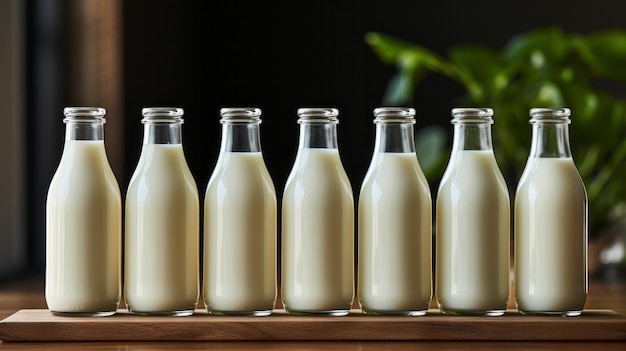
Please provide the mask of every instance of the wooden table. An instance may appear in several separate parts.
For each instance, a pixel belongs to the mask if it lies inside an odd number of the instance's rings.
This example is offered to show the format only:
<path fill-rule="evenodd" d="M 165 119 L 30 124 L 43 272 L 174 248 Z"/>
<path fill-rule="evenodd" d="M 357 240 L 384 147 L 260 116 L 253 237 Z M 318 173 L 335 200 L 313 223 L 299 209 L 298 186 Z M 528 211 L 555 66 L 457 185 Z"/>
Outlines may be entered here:
<path fill-rule="evenodd" d="M 534 341 L 530 340 L 498 341 L 483 340 L 477 341 L 459 341 L 451 340 L 429 341 L 425 340 L 409 341 L 369 341 L 356 340 L 352 341 L 175 341 L 95 341 L 83 342 L 79 341 L 63 342 L 0 342 L 0 350 L 30 349 L 41 350 L 57 349 L 72 350 L 190 350 L 358 350 L 463 350 L 527 349 L 600 350 L 626 350 L 626 341 Z M 0 320 L 12 315 L 19 310 L 28 309 L 46 309 L 43 293 L 43 280 L 40 276 L 0 287 Z M 626 317 L 626 282 L 610 284 L 600 281 L 590 281 L 586 310 L 611 310 Z M 441 319 L 434 310 L 434 317 L 410 317 L 414 320 L 421 318 Z M 453 322 L 465 323 L 458 317 L 450 317 Z M 484 317 L 493 320 L 501 317 Z M 382 327 L 386 320 L 380 320 Z M 201 316 L 197 318 L 213 318 Z M 123 340 L 123 336 L 115 339 Z M 515 308 L 511 301 L 510 307 Z"/>

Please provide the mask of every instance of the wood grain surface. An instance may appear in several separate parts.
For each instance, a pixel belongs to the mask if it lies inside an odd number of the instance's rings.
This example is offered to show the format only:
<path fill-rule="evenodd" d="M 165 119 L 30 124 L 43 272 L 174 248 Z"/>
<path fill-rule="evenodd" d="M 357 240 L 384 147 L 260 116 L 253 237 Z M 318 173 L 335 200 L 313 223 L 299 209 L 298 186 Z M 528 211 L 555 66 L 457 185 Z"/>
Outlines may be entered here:
<path fill-rule="evenodd" d="M 441 340 L 552 341 L 626 341 L 626 317 L 610 310 L 585 310 L 582 316 L 576 317 L 544 316 L 522 316 L 515 310 L 509 310 L 501 317 L 445 316 L 435 309 L 429 310 L 426 316 L 414 317 L 366 316 L 359 310 L 352 310 L 348 316 L 340 317 L 296 316 L 288 315 L 282 310 L 275 310 L 272 315 L 263 317 L 219 316 L 210 315 L 204 310 L 197 310 L 193 316 L 185 317 L 135 316 L 121 309 L 112 317 L 69 317 L 55 316 L 45 309 L 22 309 L 0 322 L 0 340 L 7 341 L 234 341 L 304 341 L 375 340 L 380 341 Z"/>

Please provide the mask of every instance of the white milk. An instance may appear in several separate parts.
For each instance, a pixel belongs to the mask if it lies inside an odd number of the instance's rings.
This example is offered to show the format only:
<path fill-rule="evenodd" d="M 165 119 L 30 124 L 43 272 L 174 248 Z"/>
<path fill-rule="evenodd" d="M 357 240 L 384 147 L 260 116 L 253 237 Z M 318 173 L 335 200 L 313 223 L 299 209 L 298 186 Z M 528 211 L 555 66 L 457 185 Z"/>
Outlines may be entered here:
<path fill-rule="evenodd" d="M 515 209 L 515 278 L 516 302 L 519 310 L 524 313 L 543 312 L 561 313 L 569 311 L 575 314 L 583 309 L 587 293 L 587 199 L 583 183 L 571 158 L 541 158 L 533 157 L 528 160 L 528 165 L 520 180 L 516 194 Z"/>
<path fill-rule="evenodd" d="M 170 313 L 176 311 L 194 311 L 199 295 L 199 198 L 195 182 L 185 160 L 181 144 L 144 144 L 144 148 L 134 175 L 131 179 L 126 198 L 126 217 L 125 278 L 124 297 L 129 309 L 136 313 Z"/>
<path fill-rule="evenodd" d="M 50 184 L 47 200 L 46 281 L 45 296 L 48 307 L 52 312 L 79 313 L 115 312 L 119 303 L 121 292 L 121 218 L 122 212 L 120 189 L 108 162 L 103 141 L 72 141 L 65 141 L 64 152 L 58 168 Z"/>
<path fill-rule="evenodd" d="M 325 149 L 303 148 L 296 158 L 293 170 L 287 180 L 283 196 L 282 209 L 282 298 L 285 308 L 291 312 L 349 311 L 354 297 L 354 203 L 351 185 L 340 160 L 338 149 Z"/>
<path fill-rule="evenodd" d="M 208 310 L 215 313 L 253 314 L 260 315 L 271 313 L 276 300 L 277 288 L 276 250 L 277 232 L 277 202 L 274 185 L 265 165 L 261 152 L 222 152 L 208 184 L 205 197 L 204 236 L 204 264 L 203 297 Z"/>
<path fill-rule="evenodd" d="M 393 313 L 415 315 L 424 314 L 428 308 L 432 294 L 432 205 L 430 190 L 426 179 L 420 167 L 415 152 L 409 153 L 376 153 L 361 187 L 359 202 L 359 240 L 358 295 L 361 308 L 366 312 Z"/>
<path fill-rule="evenodd" d="M 492 151 L 474 151 L 464 150 L 458 152 L 451 163 L 457 165 L 447 169 L 442 178 L 437 196 L 436 219 L 436 276 L 435 293 L 439 306 L 443 311 L 467 313 L 497 314 L 505 310 L 509 299 L 510 205 L 507 186 L 499 169 Z"/>

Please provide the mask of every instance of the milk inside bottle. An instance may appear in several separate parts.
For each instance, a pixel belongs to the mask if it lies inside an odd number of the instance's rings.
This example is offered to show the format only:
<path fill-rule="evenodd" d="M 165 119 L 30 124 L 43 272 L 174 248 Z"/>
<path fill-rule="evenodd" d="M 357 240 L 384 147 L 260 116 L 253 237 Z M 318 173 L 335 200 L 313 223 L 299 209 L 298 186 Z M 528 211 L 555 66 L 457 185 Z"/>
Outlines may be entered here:
<path fill-rule="evenodd" d="M 517 187 L 514 210 L 515 233 L 515 301 L 521 314 L 554 314 L 566 316 L 576 316 L 582 313 L 586 301 L 588 280 L 587 273 L 588 202 L 586 190 L 572 157 L 570 149 L 568 128 L 571 111 L 566 108 L 536 108 L 530 110 L 532 129 L 532 141 L 528 160 Z"/>
<path fill-rule="evenodd" d="M 261 149 L 260 134 L 261 110 L 257 108 L 224 108 L 220 110 L 222 129 L 222 141 L 218 160 L 207 186 L 204 203 L 204 261 L 203 298 L 209 313 L 220 315 L 249 315 L 262 316 L 271 314 L 276 301 L 277 291 L 277 201 L 274 185 L 264 161 Z"/>
<path fill-rule="evenodd" d="M 122 210 L 120 188 L 106 156 L 103 131 L 105 109 L 93 107 L 66 107 L 64 111 L 66 127 L 64 150 L 58 167 L 49 186 L 46 202 L 46 250 L 45 297 L 48 307 L 52 313 L 60 315 L 91 316 L 109 316 L 116 312 L 121 297 L 121 270 Z"/>
<path fill-rule="evenodd" d="M 415 152 L 413 130 L 415 110 L 411 108 L 393 107 L 382 107 L 374 110 L 376 129 L 376 139 L 374 153 L 360 190 L 358 213 L 358 297 L 362 310 L 367 314 L 424 315 L 428 309 L 432 294 L 432 203 L 429 185 L 420 166 Z"/>
<path fill-rule="evenodd" d="M 330 108 L 300 108 L 298 112 L 300 128 L 300 140 L 295 162 L 286 182 L 282 200 L 282 277 L 281 298 L 286 311 L 291 314 L 314 314 L 339 316 L 348 314 L 354 298 L 354 202 L 351 185 L 342 164 L 338 150 L 336 130 L 338 110 Z"/>
<path fill-rule="evenodd" d="M 143 108 L 144 143 L 138 164 L 129 184 L 126 196 L 124 296 L 129 311 L 134 314 L 150 314 L 184 316 L 193 314 L 199 295 L 199 196 L 195 181 L 186 162 L 182 145 L 181 129 L 183 110 L 178 108 Z"/>
<path fill-rule="evenodd" d="M 435 293 L 440 310 L 446 314 L 489 315 L 494 316 L 502 315 L 506 309 L 509 297 L 510 257 L 510 206 L 508 189 L 497 163 L 492 149 L 491 129 L 493 110 L 485 108 L 457 108 L 452 110 L 454 129 L 454 138 L 450 159 L 439 186 L 436 207 L 436 274 Z"/>

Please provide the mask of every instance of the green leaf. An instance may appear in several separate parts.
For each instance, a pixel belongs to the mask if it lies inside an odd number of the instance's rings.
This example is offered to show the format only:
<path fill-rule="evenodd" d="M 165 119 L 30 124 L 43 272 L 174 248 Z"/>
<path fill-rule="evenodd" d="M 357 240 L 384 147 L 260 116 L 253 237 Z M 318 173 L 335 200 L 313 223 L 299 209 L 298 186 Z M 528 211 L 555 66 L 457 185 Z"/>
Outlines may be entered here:
<path fill-rule="evenodd" d="M 594 171 L 598 162 L 598 158 L 600 153 L 600 149 L 597 145 L 593 146 L 593 145 L 586 149 L 586 152 L 580 152 L 575 154 L 574 156 L 577 161 L 577 166 L 578 170 L 582 177 L 586 179 L 590 178 Z"/>
<path fill-rule="evenodd" d="M 607 30 L 586 35 L 588 36 L 577 38 L 576 45 L 581 57 L 593 70 L 597 74 L 604 77 L 621 80 L 626 80 L 626 30 Z"/>
<path fill-rule="evenodd" d="M 574 81 L 570 83 L 562 85 L 562 90 L 565 96 L 564 98 L 573 112 L 572 119 L 576 123 L 582 123 L 586 124 L 594 120 L 594 117 L 598 115 L 601 109 L 605 109 L 609 106 L 605 105 L 610 102 L 605 94 L 595 89 L 589 84 L 585 82 Z M 599 129 L 593 129 L 597 131 Z"/>
<path fill-rule="evenodd" d="M 422 46 L 417 45 L 401 39 L 375 32 L 370 32 L 366 34 L 366 41 L 383 62 L 390 64 L 394 63 L 404 68 L 413 67 L 420 65 L 424 65 L 432 69 L 440 71 L 445 70 L 444 59 L 430 50 Z"/>
<path fill-rule="evenodd" d="M 474 92 L 480 88 L 470 79 L 472 78 L 460 69 L 432 51 L 424 47 L 410 43 L 406 41 L 375 32 L 371 32 L 366 35 L 367 42 L 379 56 L 383 62 L 390 63 L 395 63 L 398 68 L 398 73 L 390 80 L 384 99 L 386 103 L 401 104 L 405 104 L 412 101 L 413 87 L 417 85 L 427 73 L 433 72 L 445 75 L 458 82 L 465 85 L 469 91 Z"/>
<path fill-rule="evenodd" d="M 607 30 L 585 35 L 564 32 L 560 27 L 534 29 L 514 37 L 499 52 L 492 48 L 474 45 L 457 45 L 450 48 L 447 58 L 442 57 L 425 47 L 374 32 L 368 34 L 368 42 L 383 62 L 396 65 L 397 73 L 390 81 L 385 98 L 391 102 L 408 102 L 425 75 L 432 73 L 443 75 L 461 84 L 466 90 L 451 102 L 493 107 L 496 114 L 493 132 L 495 153 L 509 184 L 513 188 L 525 164 L 530 145 L 530 131 L 528 110 L 533 107 L 568 107 L 572 108 L 571 148 L 588 191 L 590 206 L 590 235 L 599 232 L 601 226 L 612 221 L 611 214 L 616 207 L 625 204 L 626 195 L 626 97 L 610 93 L 602 88 L 622 91 L 626 86 L 618 86 L 614 82 L 626 82 L 626 30 Z M 416 151 L 428 178 L 436 177 L 445 167 L 447 152 L 440 142 L 446 139 L 426 127 L 416 137 Z"/>
<path fill-rule="evenodd" d="M 622 99 L 613 99 L 613 103 L 611 107 L 610 112 L 608 116 L 609 120 L 607 124 L 611 130 L 621 131 L 622 133 L 626 132 L 626 101 Z"/>
<path fill-rule="evenodd" d="M 429 180 L 430 181 L 439 176 L 438 172 L 445 163 L 447 155 L 446 149 L 447 135 L 446 131 L 441 126 L 431 125 L 423 128 L 417 131 L 415 137 L 415 143 L 416 153 L 419 160 L 420 166 Z"/>
<path fill-rule="evenodd" d="M 600 153 L 603 157 L 598 160 L 602 163 L 612 151 L 626 136 L 626 106 L 624 101 L 617 98 L 586 83 L 573 82 L 561 87 L 565 100 L 572 111 L 572 126 L 570 130 L 572 134 L 572 146 L 577 147 L 580 143 L 583 152 L 587 152 L 590 147 L 597 145 L 601 149 Z"/>
<path fill-rule="evenodd" d="M 570 44 L 566 36 L 560 28 L 555 27 L 553 28 L 542 28 L 520 34 L 512 38 L 504 47 L 503 52 L 506 59 L 513 61 L 518 60 L 529 61 L 532 66 L 537 69 L 543 68 L 547 64 L 562 61 L 566 58 L 570 50 Z"/>
<path fill-rule="evenodd" d="M 624 169 L 623 165 L 626 160 L 626 139 L 621 144 L 611 152 L 611 156 L 609 160 L 603 164 L 599 171 L 594 175 L 593 179 L 587 179 L 588 184 L 587 189 L 590 202 L 604 195 L 604 190 L 607 186 L 611 186 L 611 180 L 623 183 Z M 623 193 L 624 186 L 620 186 L 619 189 Z M 620 168 L 623 172 L 618 173 L 615 171 Z"/>
<path fill-rule="evenodd" d="M 457 66 L 451 64 L 442 57 L 425 47 L 418 45 L 387 35 L 375 32 L 369 32 L 366 36 L 366 41 L 380 58 L 384 62 L 389 64 L 394 63 L 401 69 L 411 69 L 417 72 L 421 69 L 425 69 L 442 74 L 459 81 L 463 78 L 464 72 L 460 72 Z"/>
<path fill-rule="evenodd" d="M 408 105 L 412 104 L 414 87 L 412 76 L 403 70 L 396 73 L 389 82 L 383 98 L 383 104 L 387 106 L 404 105 Z"/>
<path fill-rule="evenodd" d="M 375 32 L 368 32 L 365 37 L 367 43 L 384 63 L 391 64 L 395 63 L 396 58 L 400 52 L 404 51 L 410 44 L 387 35 Z"/>
<path fill-rule="evenodd" d="M 464 45 L 452 47 L 449 51 L 449 57 L 451 62 L 455 64 L 466 72 L 476 86 L 474 94 L 477 101 L 483 100 L 486 92 L 496 90 L 505 89 L 509 82 L 509 78 L 505 73 L 506 62 L 498 51 L 488 48 L 477 46 Z"/>
<path fill-rule="evenodd" d="M 530 106 L 543 107 L 559 107 L 566 106 L 563 95 L 561 89 L 558 85 L 553 82 L 549 81 L 539 81 L 529 92 L 529 96 Z"/>

